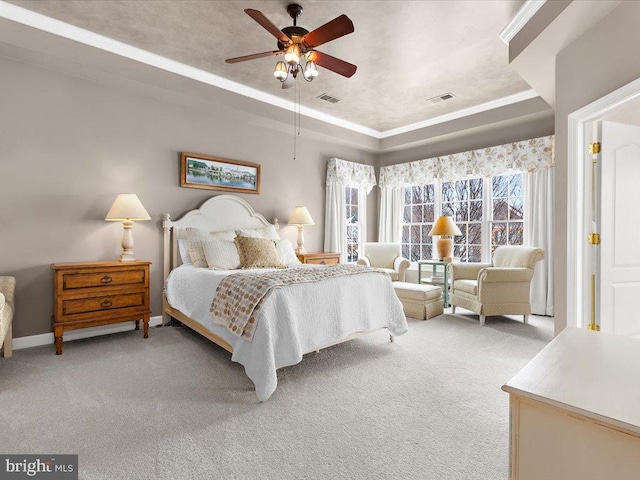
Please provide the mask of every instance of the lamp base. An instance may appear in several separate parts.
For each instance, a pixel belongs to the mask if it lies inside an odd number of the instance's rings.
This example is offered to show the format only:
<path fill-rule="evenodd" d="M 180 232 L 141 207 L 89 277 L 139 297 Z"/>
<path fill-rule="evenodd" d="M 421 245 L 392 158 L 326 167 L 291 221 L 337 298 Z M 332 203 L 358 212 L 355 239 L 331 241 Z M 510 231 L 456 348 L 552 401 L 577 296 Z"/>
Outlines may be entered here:
<path fill-rule="evenodd" d="M 297 247 L 295 250 L 296 255 L 297 254 L 302 254 L 306 253 L 306 249 L 304 247 L 304 236 L 303 232 L 304 226 L 302 225 L 298 225 L 297 228 L 298 228 Z"/>
<path fill-rule="evenodd" d="M 134 256 L 133 245 L 134 247 L 132 230 L 134 223 L 133 221 L 122 221 L 124 231 L 122 243 L 122 248 L 123 250 L 119 258 L 123 262 L 131 261 L 135 261 L 136 259 Z"/>
<path fill-rule="evenodd" d="M 453 240 L 450 238 L 446 238 L 442 235 L 438 240 L 436 246 L 439 260 L 445 259 L 443 258 L 447 257 L 451 257 L 453 250 Z"/>

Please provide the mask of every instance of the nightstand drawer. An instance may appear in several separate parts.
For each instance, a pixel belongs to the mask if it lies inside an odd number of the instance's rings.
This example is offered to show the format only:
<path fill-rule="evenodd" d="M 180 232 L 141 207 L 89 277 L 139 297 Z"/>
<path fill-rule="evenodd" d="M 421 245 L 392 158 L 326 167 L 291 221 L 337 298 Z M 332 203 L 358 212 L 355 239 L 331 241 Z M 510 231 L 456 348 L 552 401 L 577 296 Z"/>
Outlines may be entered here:
<path fill-rule="evenodd" d="M 339 263 L 339 258 L 311 258 L 307 259 L 306 263 L 309 264 L 330 265 Z"/>
<path fill-rule="evenodd" d="M 62 315 L 66 316 L 84 313 L 98 312 L 133 307 L 141 308 L 145 306 L 145 292 L 141 292 L 99 296 L 90 298 L 66 299 L 62 299 Z"/>
<path fill-rule="evenodd" d="M 143 267 L 138 269 L 115 270 L 84 272 L 59 272 L 62 276 L 62 290 L 67 291 L 88 288 L 100 288 L 116 286 L 135 285 L 144 285 L 146 280 L 146 271 Z"/>

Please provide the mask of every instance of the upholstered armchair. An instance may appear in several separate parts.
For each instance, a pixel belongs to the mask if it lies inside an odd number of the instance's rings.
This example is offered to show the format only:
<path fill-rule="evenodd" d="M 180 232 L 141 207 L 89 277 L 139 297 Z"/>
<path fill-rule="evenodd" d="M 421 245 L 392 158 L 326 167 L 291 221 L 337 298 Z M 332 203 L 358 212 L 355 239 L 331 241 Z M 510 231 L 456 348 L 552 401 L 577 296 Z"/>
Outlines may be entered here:
<path fill-rule="evenodd" d="M 520 314 L 524 316 L 524 323 L 528 323 L 528 317 L 531 313 L 530 292 L 530 286 L 534 271 L 535 263 L 544 257 L 544 251 L 536 247 L 515 246 L 503 246 L 496 249 L 493 256 L 493 263 L 489 264 L 475 263 L 451 263 L 451 281 L 452 291 L 450 299 L 453 314 L 457 306 L 472 311 L 480 316 L 480 325 L 485 325 L 485 316 L 512 314 Z"/>
<path fill-rule="evenodd" d="M 397 243 L 365 243 L 363 253 L 365 255 L 356 262 L 360 265 L 364 265 L 374 267 L 384 271 L 389 274 L 393 281 L 405 281 L 405 273 L 410 264 L 409 260 L 402 257 L 401 245 Z"/>
<path fill-rule="evenodd" d="M 2 347 L 2 357 L 10 357 L 12 354 L 12 323 L 14 311 L 14 301 L 15 277 L 0 276 L 0 347 Z"/>

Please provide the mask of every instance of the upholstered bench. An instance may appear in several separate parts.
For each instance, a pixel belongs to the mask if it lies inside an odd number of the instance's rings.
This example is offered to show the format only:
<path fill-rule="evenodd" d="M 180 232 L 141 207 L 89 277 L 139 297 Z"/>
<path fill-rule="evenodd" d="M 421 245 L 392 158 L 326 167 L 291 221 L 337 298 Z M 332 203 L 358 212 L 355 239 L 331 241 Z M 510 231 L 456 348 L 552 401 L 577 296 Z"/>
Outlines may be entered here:
<path fill-rule="evenodd" d="M 406 316 L 425 320 L 443 313 L 443 308 L 442 291 L 441 287 L 433 285 L 426 285 L 403 282 L 393 282 L 393 286 L 396 293 L 403 306 L 403 309 Z"/>

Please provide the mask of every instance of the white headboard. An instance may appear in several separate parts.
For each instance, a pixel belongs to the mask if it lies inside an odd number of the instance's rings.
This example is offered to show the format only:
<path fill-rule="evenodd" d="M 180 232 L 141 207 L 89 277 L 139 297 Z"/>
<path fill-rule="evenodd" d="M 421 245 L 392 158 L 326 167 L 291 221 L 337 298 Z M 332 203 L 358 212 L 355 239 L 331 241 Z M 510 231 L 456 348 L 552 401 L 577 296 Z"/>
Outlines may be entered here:
<path fill-rule="evenodd" d="M 170 214 L 165 214 L 163 223 L 164 241 L 163 269 L 165 281 L 172 269 L 178 267 L 177 239 L 186 237 L 186 228 L 191 227 L 199 228 L 209 231 L 219 231 L 226 230 L 259 228 L 272 225 L 260 214 L 256 213 L 248 203 L 240 198 L 232 195 L 217 195 L 204 202 L 200 208 L 189 211 L 179 219 L 174 221 L 170 220 Z M 279 229 L 278 220 L 274 219 L 274 227 Z"/>

